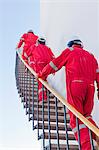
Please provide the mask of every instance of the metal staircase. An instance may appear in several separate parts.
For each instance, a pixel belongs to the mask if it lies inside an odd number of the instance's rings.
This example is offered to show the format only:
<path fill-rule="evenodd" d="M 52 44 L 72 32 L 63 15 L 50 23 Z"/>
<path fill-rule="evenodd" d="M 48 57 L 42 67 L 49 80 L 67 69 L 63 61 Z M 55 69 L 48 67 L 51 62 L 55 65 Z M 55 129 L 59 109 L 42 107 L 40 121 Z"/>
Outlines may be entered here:
<path fill-rule="evenodd" d="M 76 141 L 73 133 L 69 125 L 69 117 L 68 110 L 65 105 L 61 103 L 59 99 L 48 89 L 47 90 L 47 101 L 44 101 L 42 98 L 42 102 L 39 102 L 38 99 L 38 82 L 34 75 L 31 72 L 29 68 L 26 68 L 26 67 L 22 61 L 17 52 L 16 57 L 16 65 L 15 70 L 16 84 L 21 101 L 23 103 L 23 107 L 24 107 L 26 111 L 26 115 L 28 115 L 29 122 L 30 121 L 32 121 L 33 126 L 33 130 L 37 129 L 37 134 L 38 140 L 42 140 L 42 149 L 45 150 L 81 150 L 80 141 L 79 139 L 79 142 Z M 95 149 L 92 138 L 90 135 L 92 146 L 92 150 L 96 150 Z M 43 84 L 42 86 L 42 89 L 46 88 Z M 78 135 L 79 133 L 79 124 L 78 126 Z M 44 92 L 42 96 L 43 98 L 44 96 Z"/>

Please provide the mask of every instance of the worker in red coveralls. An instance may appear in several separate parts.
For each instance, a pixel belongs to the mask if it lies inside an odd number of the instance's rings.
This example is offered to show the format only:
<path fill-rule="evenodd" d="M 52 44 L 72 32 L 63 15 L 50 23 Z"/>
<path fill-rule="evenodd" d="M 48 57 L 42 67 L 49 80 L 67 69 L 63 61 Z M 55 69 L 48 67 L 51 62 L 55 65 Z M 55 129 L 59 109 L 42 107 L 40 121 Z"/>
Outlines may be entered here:
<path fill-rule="evenodd" d="M 27 64 L 27 57 L 26 52 L 30 47 L 31 45 L 35 44 L 37 39 L 38 39 L 38 36 L 34 34 L 32 30 L 29 30 L 27 33 L 23 34 L 16 48 L 16 49 L 20 48 L 24 43 L 22 54 L 22 57 Z"/>
<path fill-rule="evenodd" d="M 33 70 L 37 73 L 43 69 L 50 61 L 54 59 L 54 55 L 51 50 L 50 48 L 45 45 L 46 42 L 44 38 L 40 38 L 38 39 L 36 44 L 31 46 L 28 50 L 27 53 L 28 63 Z M 38 89 L 39 101 L 42 101 L 42 86 L 41 82 L 37 81 L 39 82 L 38 87 L 39 91 Z M 45 90 L 44 93 L 44 101 L 48 100 L 47 99 L 46 93 L 46 89 L 43 90 Z"/>
<path fill-rule="evenodd" d="M 77 39 L 74 40 L 69 42 L 68 43 L 68 48 L 65 49 L 60 56 L 51 61 L 51 62 L 36 76 L 45 80 L 49 74 L 53 73 L 57 71 L 63 67 L 61 66 L 65 66 L 66 76 L 67 95 L 67 99 L 70 104 L 74 107 L 82 114 L 91 122 L 96 126 L 95 122 L 92 119 L 91 113 L 93 108 L 94 102 L 94 95 L 95 89 L 94 82 L 95 80 L 97 84 L 98 98 L 99 100 L 99 71 L 98 64 L 96 60 L 92 54 L 83 49 L 83 44 L 81 40 Z M 87 127 L 79 120 L 80 137 L 81 145 L 82 150 L 91 150 L 91 146 L 90 142 L 89 131 Z M 75 115 L 71 112 L 69 112 L 70 116 L 70 125 L 74 133 L 76 139 L 78 140 L 77 127 L 76 123 L 76 119 Z M 99 138 L 95 135 L 93 133 L 93 137 L 99 144 Z"/>

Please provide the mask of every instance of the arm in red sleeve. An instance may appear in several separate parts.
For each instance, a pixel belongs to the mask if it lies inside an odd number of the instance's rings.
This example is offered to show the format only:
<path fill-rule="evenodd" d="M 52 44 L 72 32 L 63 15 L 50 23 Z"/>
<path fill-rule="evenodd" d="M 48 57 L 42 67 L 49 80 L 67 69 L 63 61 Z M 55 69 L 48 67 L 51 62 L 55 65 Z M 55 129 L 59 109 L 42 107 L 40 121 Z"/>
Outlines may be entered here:
<path fill-rule="evenodd" d="M 23 43 L 23 40 L 21 38 L 20 41 L 18 44 L 17 48 L 20 48 Z"/>
<path fill-rule="evenodd" d="M 50 48 L 48 49 L 49 51 L 49 53 L 53 60 L 55 57 L 55 56 Z"/>
<path fill-rule="evenodd" d="M 25 53 L 23 49 L 22 54 L 22 58 L 28 65 L 28 58 L 27 58 Z"/>
<path fill-rule="evenodd" d="M 67 49 L 63 51 L 61 55 L 54 59 L 47 65 L 43 68 L 43 70 L 38 74 L 38 78 L 39 77 L 43 79 L 46 79 L 49 74 L 57 72 L 58 70 L 62 68 L 62 65 L 63 67 L 66 63 L 68 59 L 68 55 L 70 54 L 70 50 Z"/>
<path fill-rule="evenodd" d="M 43 70 L 38 73 L 38 78 L 43 78 L 41 79 L 46 80 L 47 76 L 52 73 L 54 73 L 54 71 L 50 65 L 50 63 L 46 65 L 43 69 Z"/>
<path fill-rule="evenodd" d="M 35 47 L 35 45 L 33 45 L 27 50 L 26 55 L 27 53 L 27 57 L 30 57 L 31 56 L 33 51 Z"/>
<path fill-rule="evenodd" d="M 24 40 L 27 36 L 27 34 L 23 34 L 23 36 L 21 37 L 19 42 L 17 48 L 20 48 L 24 41 Z"/>
<path fill-rule="evenodd" d="M 32 54 L 35 47 L 33 44 L 28 50 L 24 52 L 24 51 L 23 49 L 22 57 L 27 64 L 29 64 L 29 57 L 32 55 L 34 54 Z"/>

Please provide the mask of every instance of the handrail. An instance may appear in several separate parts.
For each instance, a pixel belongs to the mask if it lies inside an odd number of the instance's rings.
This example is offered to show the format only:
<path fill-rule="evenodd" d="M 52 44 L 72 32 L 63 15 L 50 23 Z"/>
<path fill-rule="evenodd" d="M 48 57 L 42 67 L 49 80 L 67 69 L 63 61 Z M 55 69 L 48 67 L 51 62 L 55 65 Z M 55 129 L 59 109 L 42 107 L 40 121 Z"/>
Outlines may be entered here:
<path fill-rule="evenodd" d="M 92 131 L 99 137 L 99 129 L 95 126 L 88 120 L 80 113 L 71 105 L 69 104 L 65 98 L 64 98 L 58 93 L 45 81 L 40 78 L 38 80 L 51 92 L 59 99 L 62 103 L 63 104 L 77 117 Z M 17 53 L 19 57 L 24 64 L 31 72 L 35 77 L 37 76 L 36 72 L 23 60 L 19 51 L 17 49 Z"/>

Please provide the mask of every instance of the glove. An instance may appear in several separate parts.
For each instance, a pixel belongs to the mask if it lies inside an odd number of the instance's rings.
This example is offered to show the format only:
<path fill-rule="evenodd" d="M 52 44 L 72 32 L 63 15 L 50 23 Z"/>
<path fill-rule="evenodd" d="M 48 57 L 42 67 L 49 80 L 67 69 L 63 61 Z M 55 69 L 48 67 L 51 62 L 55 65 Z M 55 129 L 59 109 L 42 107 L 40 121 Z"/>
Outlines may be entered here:
<path fill-rule="evenodd" d="M 40 78 L 44 80 L 46 80 L 46 77 L 42 76 L 42 72 L 40 70 L 39 74 L 38 72 L 36 78 Z"/>

